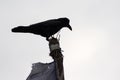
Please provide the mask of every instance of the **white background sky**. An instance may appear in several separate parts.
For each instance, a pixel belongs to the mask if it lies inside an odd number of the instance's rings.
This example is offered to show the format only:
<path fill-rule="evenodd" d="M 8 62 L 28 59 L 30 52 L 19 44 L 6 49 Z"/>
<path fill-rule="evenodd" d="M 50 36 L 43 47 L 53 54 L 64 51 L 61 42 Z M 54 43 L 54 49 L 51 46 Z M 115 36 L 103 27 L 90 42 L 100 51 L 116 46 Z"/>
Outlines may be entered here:
<path fill-rule="evenodd" d="M 61 39 L 60 41 L 62 50 L 64 50 L 63 55 L 64 53 L 64 57 L 65 79 L 68 80 L 120 80 L 120 0 L 0 0 L 0 55 L 0 80 L 25 80 L 29 74 L 31 70 L 31 65 L 32 63 L 41 62 L 51 62 L 52 60 L 48 55 L 49 52 L 48 43 L 43 37 L 37 35 L 29 34 L 16 34 L 11 32 L 11 28 L 21 25 L 28 25 L 33 23 L 40 22 L 45 20 L 57 18 L 62 17 L 68 17 L 71 21 L 70 23 L 73 28 L 72 32 L 65 28 L 61 30 Z"/>

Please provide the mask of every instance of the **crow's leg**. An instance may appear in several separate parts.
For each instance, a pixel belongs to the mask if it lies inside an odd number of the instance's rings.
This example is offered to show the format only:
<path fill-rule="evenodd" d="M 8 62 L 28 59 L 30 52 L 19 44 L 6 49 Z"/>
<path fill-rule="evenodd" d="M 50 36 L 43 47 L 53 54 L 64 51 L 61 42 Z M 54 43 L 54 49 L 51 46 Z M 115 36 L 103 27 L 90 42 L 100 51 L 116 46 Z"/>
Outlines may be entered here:
<path fill-rule="evenodd" d="M 49 41 L 49 37 L 46 37 L 46 40 Z"/>
<path fill-rule="evenodd" d="M 60 37 L 60 31 L 58 31 L 56 37 L 57 38 L 59 39 Z"/>
<path fill-rule="evenodd" d="M 60 33 L 57 37 L 58 40 L 60 40 Z"/>

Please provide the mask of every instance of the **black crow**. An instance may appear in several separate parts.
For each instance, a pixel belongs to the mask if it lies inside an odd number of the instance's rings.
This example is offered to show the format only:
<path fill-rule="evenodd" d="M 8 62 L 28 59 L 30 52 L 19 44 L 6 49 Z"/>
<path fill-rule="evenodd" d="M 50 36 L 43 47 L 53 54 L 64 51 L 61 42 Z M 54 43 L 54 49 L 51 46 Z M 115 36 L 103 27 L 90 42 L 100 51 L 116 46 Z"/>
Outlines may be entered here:
<path fill-rule="evenodd" d="M 71 30 L 72 30 L 71 26 L 69 24 L 70 20 L 69 19 L 65 17 L 66 18 L 62 18 L 54 19 L 49 20 L 34 24 L 27 26 L 19 26 L 12 29 L 12 32 L 20 32 L 27 33 L 31 33 L 43 36 L 44 37 L 46 37 L 46 40 L 49 40 L 49 36 L 50 37 L 59 31 L 61 28 L 66 27 L 70 29 Z"/>

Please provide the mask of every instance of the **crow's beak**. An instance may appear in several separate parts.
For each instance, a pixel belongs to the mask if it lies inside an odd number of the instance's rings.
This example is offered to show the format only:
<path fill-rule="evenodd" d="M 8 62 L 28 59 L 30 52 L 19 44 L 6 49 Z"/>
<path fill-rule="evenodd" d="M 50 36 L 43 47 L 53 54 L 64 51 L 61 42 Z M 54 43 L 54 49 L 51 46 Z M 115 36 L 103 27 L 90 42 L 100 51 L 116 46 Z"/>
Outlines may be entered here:
<path fill-rule="evenodd" d="M 66 26 L 72 31 L 72 27 L 70 25 Z"/>

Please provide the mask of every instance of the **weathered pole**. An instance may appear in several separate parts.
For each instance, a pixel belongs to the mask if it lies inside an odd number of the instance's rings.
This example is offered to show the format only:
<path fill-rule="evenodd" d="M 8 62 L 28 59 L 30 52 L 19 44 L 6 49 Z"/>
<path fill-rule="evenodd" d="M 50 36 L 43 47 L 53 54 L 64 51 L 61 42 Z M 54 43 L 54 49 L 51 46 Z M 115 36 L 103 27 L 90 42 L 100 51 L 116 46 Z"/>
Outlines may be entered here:
<path fill-rule="evenodd" d="M 50 55 L 54 60 L 55 64 L 56 71 L 57 79 L 58 80 L 64 80 L 64 72 L 63 61 L 63 57 L 60 46 L 58 39 L 52 37 L 49 41 Z"/>

